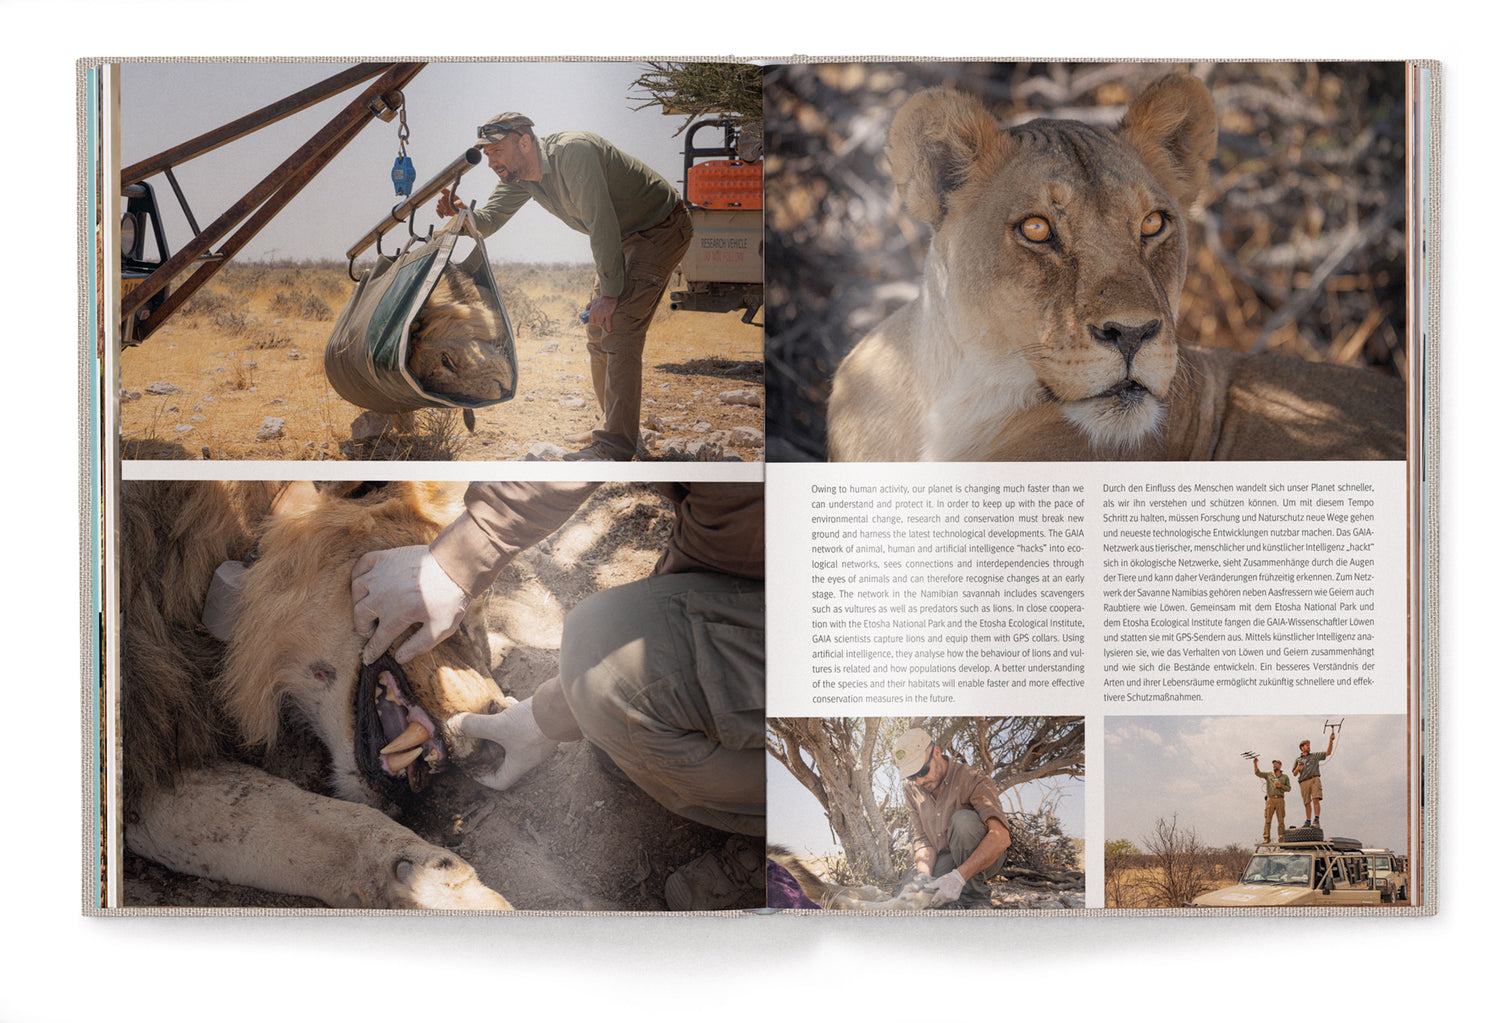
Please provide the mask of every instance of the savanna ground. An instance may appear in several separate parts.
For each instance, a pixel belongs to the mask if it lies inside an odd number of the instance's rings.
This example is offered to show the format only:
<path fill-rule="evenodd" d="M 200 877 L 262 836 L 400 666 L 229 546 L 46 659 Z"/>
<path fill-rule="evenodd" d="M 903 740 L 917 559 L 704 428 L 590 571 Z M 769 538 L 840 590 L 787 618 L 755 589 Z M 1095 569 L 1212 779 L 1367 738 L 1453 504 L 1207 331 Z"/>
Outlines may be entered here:
<path fill-rule="evenodd" d="M 583 742 L 563 743 L 549 759 L 506 792 L 496 793 L 453 771 L 436 778 L 420 808 L 401 819 L 427 841 L 451 848 L 475 867 L 481 878 L 522 910 L 665 911 L 662 890 L 668 875 L 700 854 L 721 848 L 729 836 L 666 812 Z M 513 561 L 494 584 L 486 610 L 495 677 L 506 694 L 522 700 L 556 673 L 563 614 L 592 593 L 647 576 L 669 536 L 673 513 L 668 502 L 644 484 L 606 484 L 560 530 Z M 124 900 L 131 907 L 240 907 L 280 909 L 320 908 L 317 901 L 179 875 L 129 853 L 125 856 Z M 301 729 L 290 729 L 267 766 L 313 790 L 322 791 L 323 758 L 316 741 Z"/>
<path fill-rule="evenodd" d="M 340 398 L 323 372 L 323 349 L 354 284 L 344 265 L 281 263 L 230 263 L 141 345 L 124 350 L 120 358 L 121 422 L 125 458 L 520 460 L 544 443 L 574 451 L 598 420 L 583 326 L 577 315 L 588 304 L 594 271 L 580 264 L 503 264 L 494 268 L 515 333 L 520 385 L 515 399 L 476 411 L 476 430 L 470 435 L 455 410 L 422 410 L 414 433 L 355 437 L 350 427 L 364 411 Z M 760 460 L 763 449 L 763 329 L 730 314 L 673 311 L 665 296 L 646 340 L 641 420 L 647 460 Z M 269 419 L 281 420 L 279 431 L 266 427 Z"/>
<path fill-rule="evenodd" d="M 1007 129 L 1043 115 L 1116 126 L 1131 99 L 1168 72 L 1190 72 L 1209 85 L 1219 117 L 1219 145 L 1207 189 L 1189 216 L 1190 266 L 1178 317 L 1178 335 L 1186 342 L 1376 369 L 1406 379 L 1406 262 L 1404 82 L 1400 63 L 949 63 L 791 64 L 768 69 L 765 81 L 766 147 L 767 424 L 771 460 L 824 460 L 824 416 L 833 373 L 850 347 L 915 296 L 931 231 L 903 211 L 883 151 L 892 117 L 907 98 L 926 87 L 950 87 L 977 96 Z"/>

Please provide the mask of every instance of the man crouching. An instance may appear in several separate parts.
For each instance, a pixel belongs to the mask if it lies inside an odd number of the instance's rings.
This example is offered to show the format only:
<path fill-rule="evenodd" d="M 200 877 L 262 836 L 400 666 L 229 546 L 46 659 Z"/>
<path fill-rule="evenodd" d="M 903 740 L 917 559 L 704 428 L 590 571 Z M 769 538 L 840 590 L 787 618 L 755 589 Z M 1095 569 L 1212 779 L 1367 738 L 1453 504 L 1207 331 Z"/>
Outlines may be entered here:
<path fill-rule="evenodd" d="M 1008 822 L 1001 805 L 998 787 L 989 776 L 965 764 L 952 762 L 922 729 L 909 729 L 898 738 L 892 751 L 893 761 L 905 783 L 904 791 L 911 821 L 914 858 L 912 870 L 903 879 L 901 888 L 914 883 L 933 892 L 932 908 L 958 902 L 962 896 L 990 903 L 985 883 L 1003 868 L 1011 842 Z"/>

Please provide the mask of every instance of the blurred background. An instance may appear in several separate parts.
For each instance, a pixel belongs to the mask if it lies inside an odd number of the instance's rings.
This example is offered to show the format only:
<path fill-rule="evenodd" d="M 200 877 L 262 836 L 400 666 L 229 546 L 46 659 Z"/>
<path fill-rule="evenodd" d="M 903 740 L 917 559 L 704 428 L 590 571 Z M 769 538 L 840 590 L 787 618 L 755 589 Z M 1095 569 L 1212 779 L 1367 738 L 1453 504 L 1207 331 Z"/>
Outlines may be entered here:
<path fill-rule="evenodd" d="M 890 120 L 902 103 L 918 90 L 938 85 L 979 96 L 1005 128 L 1045 115 L 1113 127 L 1146 84 L 1175 70 L 1191 73 L 1209 85 L 1219 114 L 1219 146 L 1208 188 L 1190 216 L 1190 265 L 1177 331 L 1186 342 L 1374 368 L 1406 378 L 1405 66 L 1398 62 L 1202 63 L 965 63 L 776 65 L 765 76 L 767 231 L 767 461 L 825 460 L 824 409 L 833 373 L 848 350 L 885 317 L 915 296 L 931 231 L 902 211 L 883 152 Z"/>

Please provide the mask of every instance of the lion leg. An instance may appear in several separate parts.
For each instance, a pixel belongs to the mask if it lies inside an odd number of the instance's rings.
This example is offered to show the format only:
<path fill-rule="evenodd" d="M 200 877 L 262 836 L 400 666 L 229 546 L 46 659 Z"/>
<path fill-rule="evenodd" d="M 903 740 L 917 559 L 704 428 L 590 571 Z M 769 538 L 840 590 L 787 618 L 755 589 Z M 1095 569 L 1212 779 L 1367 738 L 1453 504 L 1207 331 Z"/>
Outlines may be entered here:
<path fill-rule="evenodd" d="M 471 866 L 455 854 L 430 844 L 372 807 L 316 795 L 248 765 L 226 762 L 182 773 L 173 788 L 148 790 L 126 828 L 126 841 L 131 851 L 179 872 L 277 892 L 313 897 L 340 908 L 505 910 L 513 908 L 502 896 L 482 884 Z"/>

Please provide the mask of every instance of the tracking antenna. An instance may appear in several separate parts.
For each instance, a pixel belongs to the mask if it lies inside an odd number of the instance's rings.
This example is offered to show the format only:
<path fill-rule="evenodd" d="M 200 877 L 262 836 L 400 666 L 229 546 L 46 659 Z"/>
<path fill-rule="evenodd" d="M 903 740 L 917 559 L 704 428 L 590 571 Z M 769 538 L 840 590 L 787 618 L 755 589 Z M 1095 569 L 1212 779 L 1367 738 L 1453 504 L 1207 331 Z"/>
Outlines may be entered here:
<path fill-rule="evenodd" d="M 1255 760 L 1259 758 L 1258 752 L 1250 751 L 1245 751 L 1240 754 L 1242 759 L 1249 760 Z"/>
<path fill-rule="evenodd" d="M 1340 733 L 1345 719 L 1341 718 L 1339 722 L 1334 723 L 1326 718 L 1323 728 L 1324 733 L 1332 729 L 1336 735 Z"/>

